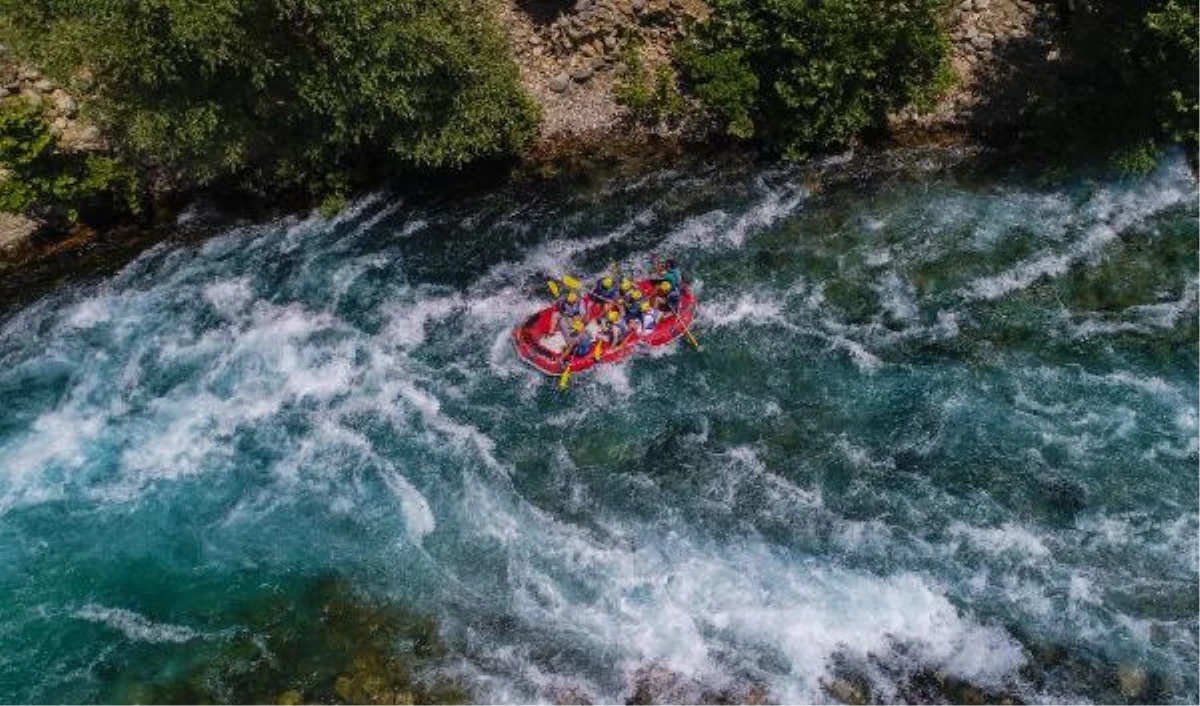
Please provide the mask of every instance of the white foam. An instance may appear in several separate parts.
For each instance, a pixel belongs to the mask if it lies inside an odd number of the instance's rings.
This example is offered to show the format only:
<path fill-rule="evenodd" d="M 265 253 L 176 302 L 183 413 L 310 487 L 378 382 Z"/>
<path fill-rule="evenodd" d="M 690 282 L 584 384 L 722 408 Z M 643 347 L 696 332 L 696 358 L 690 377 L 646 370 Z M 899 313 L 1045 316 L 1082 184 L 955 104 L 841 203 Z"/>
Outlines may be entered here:
<path fill-rule="evenodd" d="M 185 626 L 154 622 L 136 612 L 121 608 L 114 608 L 93 604 L 88 604 L 74 613 L 75 617 L 91 622 L 102 624 L 119 631 L 128 639 L 133 641 L 153 643 L 183 643 L 206 636 L 204 634 Z"/>
<path fill-rule="evenodd" d="M 738 327 L 746 325 L 774 325 L 787 324 L 783 311 L 783 303 L 779 298 L 759 299 L 750 294 L 741 294 L 735 300 L 717 299 L 707 302 L 698 309 L 700 322 L 707 326 L 715 328 L 728 327 Z"/>
<path fill-rule="evenodd" d="M 413 349 L 425 343 L 428 326 L 445 319 L 463 307 L 463 301 L 460 296 L 453 294 L 439 296 L 434 290 L 420 290 L 414 293 L 413 300 L 386 305 L 388 322 L 386 330 L 388 340 L 401 348 Z"/>
<path fill-rule="evenodd" d="M 808 191 L 802 188 L 784 189 L 770 189 L 763 185 L 759 185 L 764 192 L 758 202 L 731 221 L 728 212 L 717 210 L 689 218 L 666 237 L 659 249 L 665 251 L 675 251 L 692 248 L 710 250 L 721 250 L 743 246 L 749 236 L 769 227 L 790 214 L 808 197 Z"/>
<path fill-rule="evenodd" d="M 404 516 L 404 520 L 407 533 L 413 540 L 418 542 L 435 529 L 436 525 L 434 515 L 426 499 L 410 482 L 397 472 L 386 468 L 381 475 L 388 487 L 397 498 Z"/>
<path fill-rule="evenodd" d="M 228 319 L 233 319 L 238 317 L 243 313 L 254 297 L 254 293 L 248 277 L 237 277 L 216 282 L 203 287 L 202 295 L 218 312 Z"/>
<path fill-rule="evenodd" d="M 980 527 L 967 524 L 956 520 L 950 524 L 947 530 L 950 535 L 968 543 L 977 548 L 995 555 L 1011 554 L 1023 559 L 1040 560 L 1050 557 L 1051 552 L 1040 539 L 1027 528 L 1012 522 L 1007 522 L 997 527 Z"/>
<path fill-rule="evenodd" d="M 1037 222 L 1039 234 L 1052 234 L 1056 221 L 1067 234 L 1078 231 L 1074 220 L 1082 221 L 1082 232 L 1074 240 L 1064 237 L 1067 246 L 1064 252 L 1046 252 L 1023 262 L 1005 272 L 971 282 L 962 293 L 966 299 L 994 299 L 1028 287 L 1043 278 L 1061 275 L 1073 264 L 1096 258 L 1104 247 L 1118 238 L 1121 233 L 1174 206 L 1195 199 L 1195 185 L 1191 178 L 1179 174 L 1176 165 L 1162 168 L 1154 178 L 1139 183 L 1133 188 L 1111 186 L 1098 190 L 1083 206 L 1065 210 L 1055 218 L 1048 218 L 1045 213 L 1032 213 L 1032 222 Z"/>
<path fill-rule="evenodd" d="M 785 703 L 824 701 L 820 685 L 836 653 L 887 655 L 898 644 L 906 645 L 926 664 L 981 685 L 993 684 L 1013 674 L 1025 660 L 1020 646 L 1002 631 L 975 623 L 962 615 L 928 579 L 908 573 L 880 577 L 798 561 L 751 537 L 713 544 L 660 527 L 605 522 L 602 535 L 557 521 L 533 507 L 480 487 L 465 498 L 478 533 L 504 541 L 509 576 L 507 608 L 554 644 L 570 643 L 573 650 L 602 651 L 626 674 L 653 663 L 700 683 L 712 684 L 712 676 L 748 668 L 770 688 L 771 697 Z M 765 469 L 751 448 L 730 451 L 730 482 L 737 483 L 739 474 L 765 477 Z M 534 657 L 511 653 L 505 670 L 527 674 L 537 669 L 519 664 Z M 599 689 L 598 700 L 615 703 L 627 695 Z M 771 669 L 758 667 L 752 654 L 771 654 Z M 725 663 L 731 655 L 746 655 L 747 663 Z"/>

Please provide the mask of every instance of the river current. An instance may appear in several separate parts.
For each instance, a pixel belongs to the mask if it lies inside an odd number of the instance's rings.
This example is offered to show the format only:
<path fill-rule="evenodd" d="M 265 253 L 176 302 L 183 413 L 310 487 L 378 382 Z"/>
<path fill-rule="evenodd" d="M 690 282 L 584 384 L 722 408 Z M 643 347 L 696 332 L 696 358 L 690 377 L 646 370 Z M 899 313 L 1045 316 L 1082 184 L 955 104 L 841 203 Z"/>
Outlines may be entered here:
<path fill-rule="evenodd" d="M 624 701 L 649 680 L 654 699 L 768 698 L 780 702 L 830 702 L 842 681 L 880 701 L 920 700 L 928 674 L 1025 701 L 1198 701 L 1197 184 L 1181 158 L 1142 178 L 1071 175 L 1047 183 L 1016 175 L 983 176 L 944 155 L 913 156 L 905 168 L 832 165 L 686 167 L 446 199 L 364 198 L 336 218 L 296 217 L 158 244 L 106 278 L 67 285 L 0 318 L 0 702 L 74 702 L 248 698 L 238 685 L 261 667 L 308 698 L 311 673 L 289 675 L 273 631 L 291 630 L 306 661 L 339 651 L 312 587 L 335 579 L 352 601 L 397 607 L 430 621 L 440 649 L 420 652 L 415 680 L 454 679 L 475 702 Z M 652 256 L 677 258 L 699 294 L 696 351 L 684 342 L 573 378 L 566 394 L 513 355 L 509 330 L 546 301 L 546 276 L 642 270 Z"/>

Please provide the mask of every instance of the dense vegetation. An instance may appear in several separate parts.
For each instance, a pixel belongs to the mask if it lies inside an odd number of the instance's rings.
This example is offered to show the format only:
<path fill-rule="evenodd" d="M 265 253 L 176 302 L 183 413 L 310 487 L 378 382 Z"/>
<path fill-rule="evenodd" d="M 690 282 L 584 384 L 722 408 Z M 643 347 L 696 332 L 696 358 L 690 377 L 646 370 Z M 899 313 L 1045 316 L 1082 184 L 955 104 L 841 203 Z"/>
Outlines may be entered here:
<path fill-rule="evenodd" d="M 536 107 L 522 91 L 502 34 L 480 3 L 469 0 L 38 0 L 0 0 L 0 37 L 24 57 L 64 81 L 82 68 L 94 75 L 96 88 L 87 104 L 124 160 L 174 185 L 231 185 L 266 194 L 295 188 L 318 194 L 336 193 L 360 181 L 407 169 L 456 168 L 478 159 L 511 153 L 533 136 L 538 118 Z"/>
<path fill-rule="evenodd" d="M 947 60 L 950 42 L 937 22 L 946 0 L 910 0 L 901 4 L 887 0 L 769 0 L 710 0 L 712 15 L 678 54 L 694 95 L 718 116 L 730 136 L 755 139 L 782 152 L 797 156 L 810 148 L 837 145 L 885 124 L 887 114 L 907 106 L 928 104 L 949 85 L 951 75 Z"/>
<path fill-rule="evenodd" d="M 1058 42 L 1061 52 L 1057 70 L 1046 79 L 1022 86 L 1030 95 L 1030 115 L 1040 146 L 1071 154 L 1110 154 L 1125 170 L 1140 171 L 1152 166 L 1159 152 L 1170 144 L 1185 144 L 1190 159 L 1196 160 L 1198 112 L 1198 39 L 1200 8 L 1195 0 L 1079 0 L 1062 9 Z"/>
<path fill-rule="evenodd" d="M 0 180 L 0 211 L 26 214 L 43 224 L 60 229 L 78 221 L 82 211 L 137 209 L 136 181 L 131 171 L 110 156 L 64 150 L 38 107 L 21 98 L 11 98 L 0 102 L 0 164 L 5 174 Z"/>

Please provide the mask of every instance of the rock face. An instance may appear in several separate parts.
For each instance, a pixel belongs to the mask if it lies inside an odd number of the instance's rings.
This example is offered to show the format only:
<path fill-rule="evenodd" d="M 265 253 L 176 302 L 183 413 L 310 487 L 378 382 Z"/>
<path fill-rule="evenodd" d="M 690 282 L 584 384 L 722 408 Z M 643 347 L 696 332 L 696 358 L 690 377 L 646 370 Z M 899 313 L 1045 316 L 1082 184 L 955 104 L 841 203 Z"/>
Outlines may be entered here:
<path fill-rule="evenodd" d="M 988 105 L 983 105 L 984 94 L 995 92 L 987 85 L 1029 67 L 1043 66 L 1055 55 L 1051 39 L 1055 8 L 1051 3 L 1035 3 L 1030 0 L 962 0 L 953 5 L 946 17 L 945 25 L 952 42 L 951 62 L 958 79 L 951 91 L 943 97 L 931 112 L 923 115 L 906 112 L 891 117 L 893 128 L 960 129 L 968 127 L 985 131 L 994 125 L 1014 122 L 1021 108 L 1019 95 L 987 95 Z"/>
<path fill-rule="evenodd" d="M 100 132 L 95 126 L 81 120 L 78 101 L 69 91 L 43 76 L 39 70 L 14 64 L 0 49 L 0 98 L 19 95 L 25 100 L 45 111 L 47 120 L 58 135 L 62 145 L 69 150 L 96 150 L 105 148 Z M 89 73 L 81 72 L 69 82 L 75 90 L 87 91 L 95 82 Z"/>
<path fill-rule="evenodd" d="M 708 15 L 704 0 L 577 0 L 573 3 L 539 3 L 522 0 L 505 0 L 500 6 L 500 20 L 507 32 L 526 87 L 539 103 L 543 113 L 542 138 L 549 139 L 572 134 L 595 134 L 615 127 L 624 111 L 615 101 L 612 93 L 618 72 L 631 43 L 639 45 L 644 65 L 651 68 L 669 61 L 671 44 L 683 33 L 686 24 Z"/>

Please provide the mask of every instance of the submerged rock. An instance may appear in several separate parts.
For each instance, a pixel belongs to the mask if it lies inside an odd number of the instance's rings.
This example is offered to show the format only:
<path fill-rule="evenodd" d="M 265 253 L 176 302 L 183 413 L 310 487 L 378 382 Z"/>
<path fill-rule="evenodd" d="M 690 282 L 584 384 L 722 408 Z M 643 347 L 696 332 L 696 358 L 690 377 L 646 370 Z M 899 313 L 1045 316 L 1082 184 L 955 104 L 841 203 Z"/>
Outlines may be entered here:
<path fill-rule="evenodd" d="M 1148 682 L 1148 676 L 1145 669 L 1141 665 L 1130 663 L 1121 663 L 1117 669 L 1117 675 L 1120 692 L 1126 697 L 1133 700 L 1138 700 L 1145 696 Z"/>

